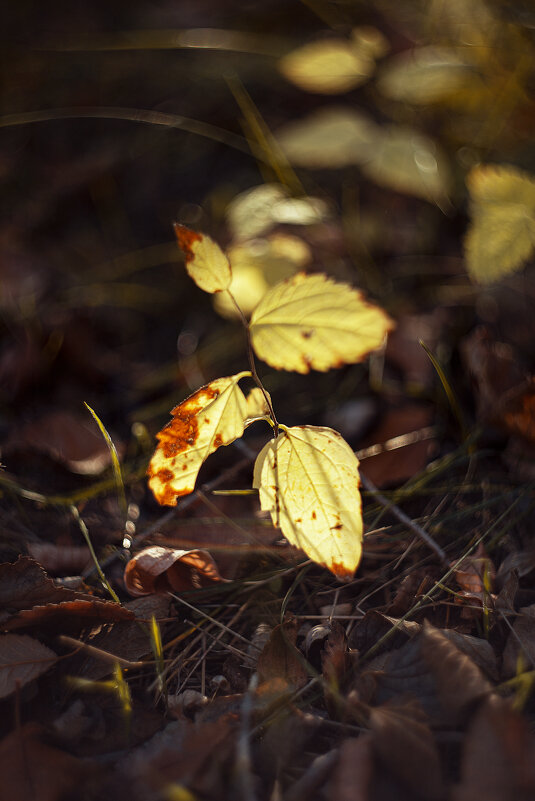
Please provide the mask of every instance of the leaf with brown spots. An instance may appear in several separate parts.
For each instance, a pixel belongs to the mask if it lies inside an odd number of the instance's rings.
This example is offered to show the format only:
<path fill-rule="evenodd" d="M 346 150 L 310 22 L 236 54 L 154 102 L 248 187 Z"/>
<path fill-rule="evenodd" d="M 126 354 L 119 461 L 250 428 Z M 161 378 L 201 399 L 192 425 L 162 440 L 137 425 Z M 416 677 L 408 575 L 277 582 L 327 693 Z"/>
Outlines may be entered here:
<path fill-rule="evenodd" d="M 178 592 L 209 586 L 214 583 L 224 581 L 220 575 L 216 564 L 208 552 L 204 550 L 193 550 L 187 551 L 167 548 L 160 546 L 152 546 L 143 550 L 131 559 L 125 570 L 124 579 L 126 588 L 131 595 L 140 596 L 156 593 L 162 594 L 173 591 Z"/>
<path fill-rule="evenodd" d="M 178 245 L 184 254 L 186 267 L 189 275 L 201 289 L 210 294 L 221 292 L 230 286 L 232 275 L 230 264 L 227 258 L 217 243 L 207 236 L 194 231 L 180 224 L 174 223 L 174 229 Z"/>
<path fill-rule="evenodd" d="M 238 385 L 239 379 L 251 375 L 247 370 L 233 376 L 216 379 L 198 390 L 172 410 L 173 419 L 157 434 L 159 444 L 148 467 L 149 484 L 159 504 L 173 506 L 177 504 L 177 498 L 192 493 L 201 466 L 208 456 L 222 445 L 227 445 L 242 436 L 249 413 L 245 397 Z"/>
<path fill-rule="evenodd" d="M 299 273 L 269 289 L 252 314 L 250 324 L 251 341 L 256 354 L 273 368 L 306 373 L 312 370 L 325 371 L 348 363 L 361 362 L 373 351 L 381 346 L 394 323 L 383 310 L 366 300 L 361 292 L 346 284 L 336 282 L 322 274 L 309 275 Z"/>
<path fill-rule="evenodd" d="M 258 489 L 262 509 L 270 512 L 274 525 L 281 528 L 282 532 L 291 544 L 302 549 L 314 561 L 326 567 L 341 580 L 351 580 L 361 559 L 363 529 L 358 461 L 352 450 L 339 433 L 329 428 L 309 426 L 297 426 L 284 430 L 276 439 L 269 441 L 258 456 L 255 465 L 253 486 Z"/>

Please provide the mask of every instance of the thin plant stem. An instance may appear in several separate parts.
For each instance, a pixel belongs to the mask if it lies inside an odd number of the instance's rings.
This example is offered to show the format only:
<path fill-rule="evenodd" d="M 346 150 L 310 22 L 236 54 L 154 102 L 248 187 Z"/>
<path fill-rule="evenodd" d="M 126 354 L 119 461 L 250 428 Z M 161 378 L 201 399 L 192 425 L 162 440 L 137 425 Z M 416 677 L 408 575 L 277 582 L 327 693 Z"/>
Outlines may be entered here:
<path fill-rule="evenodd" d="M 279 426 L 270 397 L 257 373 L 250 333 L 250 328 L 249 323 L 231 291 L 227 289 L 228 294 L 238 313 L 245 330 L 246 336 L 246 346 L 248 360 L 250 369 L 253 379 L 261 391 L 266 402 L 273 425 L 274 431 L 274 439 L 279 435 Z"/>
<path fill-rule="evenodd" d="M 120 600 L 108 581 L 101 567 L 91 541 L 87 527 L 81 517 L 76 506 L 70 506 L 73 515 L 79 526 L 81 532 L 86 542 L 100 579 L 102 583 L 107 590 L 114 601 L 120 604 Z"/>

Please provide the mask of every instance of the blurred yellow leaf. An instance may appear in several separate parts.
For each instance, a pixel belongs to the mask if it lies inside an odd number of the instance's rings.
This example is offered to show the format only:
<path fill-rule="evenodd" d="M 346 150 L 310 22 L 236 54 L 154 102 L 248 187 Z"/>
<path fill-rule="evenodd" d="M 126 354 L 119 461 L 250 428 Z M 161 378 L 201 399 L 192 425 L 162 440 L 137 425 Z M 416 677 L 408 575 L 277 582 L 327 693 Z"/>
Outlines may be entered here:
<path fill-rule="evenodd" d="M 320 169 L 324 168 L 333 169 L 361 163 L 373 157 L 373 153 L 382 130 L 366 115 L 345 107 L 328 107 L 319 109 L 303 119 L 287 124 L 277 132 L 276 136 L 283 150 L 294 165 Z"/>
<path fill-rule="evenodd" d="M 235 241 L 248 240 L 260 236 L 268 231 L 276 224 L 311 225 L 322 221 L 328 215 L 328 209 L 324 200 L 312 197 L 291 197 L 288 188 L 280 184 L 270 183 L 254 187 L 239 194 L 232 200 L 227 209 L 227 220 Z"/>
<path fill-rule="evenodd" d="M 391 59 L 381 73 L 378 82 L 378 86 L 381 92 L 391 98 L 417 104 L 426 104 L 440 102 L 450 99 L 466 99 L 468 93 L 480 93 L 488 101 L 485 85 L 472 62 L 466 59 L 466 47 L 462 53 L 459 49 L 442 47 L 426 46 L 402 53 Z"/>
<path fill-rule="evenodd" d="M 295 50 L 283 57 L 279 63 L 279 69 L 286 78 L 300 88 L 310 92 L 325 94 L 339 94 L 350 90 L 365 82 L 374 71 L 375 61 L 367 48 L 359 48 L 358 45 L 342 39 L 331 38 L 310 43 Z"/>
<path fill-rule="evenodd" d="M 255 464 L 253 486 L 259 490 L 259 497 L 262 510 L 269 511 L 274 525 L 281 528 L 283 534 L 290 543 L 300 548 L 314 561 L 328 569 L 341 580 L 351 580 L 361 557 L 363 528 L 359 484 L 358 459 L 339 433 L 329 428 L 308 426 L 296 426 L 286 430 L 264 447 L 258 456 Z"/>
<path fill-rule="evenodd" d="M 371 26 L 358 26 L 352 29 L 351 38 L 355 46 L 360 52 L 368 54 L 372 58 L 377 59 L 383 57 L 389 52 L 390 46 L 388 41 L 378 28 Z"/>
<path fill-rule="evenodd" d="M 299 273 L 269 290 L 254 311 L 249 324 L 252 344 L 257 356 L 274 368 L 306 373 L 312 369 L 323 371 L 349 363 L 362 361 L 370 352 L 380 347 L 386 335 L 393 327 L 393 322 L 380 308 L 366 301 L 362 293 L 346 284 L 335 282 L 323 274 L 307 275 Z"/>
<path fill-rule="evenodd" d="M 414 129 L 398 125 L 379 126 L 364 114 L 342 107 L 319 109 L 306 118 L 289 124 L 277 132 L 278 141 L 292 163 L 299 166 L 320 169 L 333 169 L 356 165 L 370 178 L 378 184 L 403 192 L 416 195 L 435 202 L 446 198 L 449 190 L 450 176 L 446 159 L 432 140 Z"/>
<path fill-rule="evenodd" d="M 184 254 L 186 267 L 189 275 L 201 289 L 210 294 L 217 293 L 228 288 L 232 277 L 230 265 L 227 258 L 217 243 L 207 236 L 192 230 L 175 222 L 174 229 L 178 244 Z"/>
<path fill-rule="evenodd" d="M 514 167 L 503 165 L 481 165 L 473 169 L 468 175 L 467 182 L 470 198 L 471 223 L 465 241 L 465 252 L 468 272 L 473 279 L 481 283 L 489 283 L 517 271 L 532 255 L 535 245 L 535 177 Z"/>
<path fill-rule="evenodd" d="M 173 419 L 157 434 L 159 443 L 148 467 L 149 485 L 159 504 L 173 506 L 177 504 L 177 497 L 187 495 L 193 491 L 200 467 L 209 455 L 222 445 L 227 445 L 243 435 L 245 421 L 249 415 L 245 397 L 238 385 L 240 379 L 251 375 L 247 370 L 232 376 L 216 379 L 201 388 L 172 410 Z"/>
<path fill-rule="evenodd" d="M 301 239 L 287 234 L 276 233 L 264 238 L 255 239 L 233 245 L 228 249 L 227 254 L 232 267 L 232 280 L 229 289 L 244 314 L 248 317 L 258 304 L 270 286 L 288 277 L 307 264 L 312 256 L 309 246 Z M 214 308 L 224 317 L 239 318 L 238 311 L 227 293 L 219 293 L 214 298 Z"/>
<path fill-rule="evenodd" d="M 400 192 L 407 193 L 422 197 L 427 200 L 439 202 L 447 198 L 450 185 L 450 174 L 446 160 L 433 141 L 412 128 L 392 125 L 381 129 L 381 135 L 377 139 L 373 157 L 362 164 L 362 170 L 366 175 L 377 183 Z"/>

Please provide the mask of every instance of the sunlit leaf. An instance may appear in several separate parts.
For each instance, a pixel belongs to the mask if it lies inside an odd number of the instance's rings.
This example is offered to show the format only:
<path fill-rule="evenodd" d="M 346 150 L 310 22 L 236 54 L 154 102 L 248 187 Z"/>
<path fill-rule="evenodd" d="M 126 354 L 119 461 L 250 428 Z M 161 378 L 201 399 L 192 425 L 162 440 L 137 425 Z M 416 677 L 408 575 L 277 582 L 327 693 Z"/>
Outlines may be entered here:
<path fill-rule="evenodd" d="M 416 195 L 432 201 L 447 197 L 450 184 L 450 176 L 445 157 L 432 140 L 414 129 L 393 125 L 381 129 L 372 158 L 362 163 L 362 170 L 366 175 L 377 183 L 401 192 Z"/>
<path fill-rule="evenodd" d="M 291 235 L 275 233 L 267 237 L 255 239 L 233 245 L 228 249 L 227 254 L 232 267 L 232 281 L 229 289 L 244 315 L 249 316 L 267 291 L 268 287 L 288 277 L 307 264 L 311 259 L 310 249 L 303 240 Z M 218 293 L 214 298 L 214 306 L 217 312 L 225 317 L 236 318 L 241 317 L 228 293 Z"/>
<path fill-rule="evenodd" d="M 350 90 L 365 82 L 374 71 L 375 62 L 368 49 L 364 48 L 345 40 L 331 38 L 310 43 L 295 50 L 283 57 L 279 63 L 279 69 L 286 78 L 300 88 L 310 92 L 325 94 L 339 94 Z"/>
<path fill-rule="evenodd" d="M 306 117 L 286 125 L 277 132 L 277 138 L 282 148 L 292 163 L 298 166 L 313 168 L 339 168 L 361 163 L 373 157 L 378 138 L 381 134 L 381 129 L 366 115 L 345 107 L 328 107 L 319 109 Z"/>
<path fill-rule="evenodd" d="M 388 97 L 417 104 L 427 104 L 443 101 L 459 93 L 467 93 L 466 89 L 484 91 L 484 85 L 473 64 L 466 59 L 466 47 L 463 52 L 458 49 L 430 46 L 426 46 L 402 53 L 391 59 L 381 73 L 378 82 L 379 89 Z"/>
<path fill-rule="evenodd" d="M 253 421 L 253 420 L 264 416 L 269 413 L 269 408 L 263 391 L 258 387 L 253 387 L 247 395 L 246 397 L 247 409 L 247 421 Z M 269 393 L 266 393 L 269 398 Z"/>
<path fill-rule="evenodd" d="M 177 497 L 187 495 L 193 491 L 200 467 L 207 457 L 222 445 L 228 445 L 243 434 L 245 421 L 248 416 L 246 399 L 238 384 L 240 379 L 251 374 L 246 371 L 230 377 L 219 378 L 201 388 L 172 410 L 173 419 L 157 434 L 159 444 L 148 467 L 149 485 L 160 504 L 174 506 L 177 502 Z"/>
<path fill-rule="evenodd" d="M 306 373 L 312 369 L 323 371 L 349 363 L 362 361 L 372 351 L 380 347 L 394 323 L 380 308 L 366 301 L 362 293 L 346 284 L 335 282 L 323 274 L 307 275 L 300 273 L 278 284 L 268 292 L 253 312 L 250 323 L 250 330 L 253 347 L 259 358 L 276 368 Z"/>
<path fill-rule="evenodd" d="M 178 244 L 184 254 L 186 266 L 189 275 L 201 289 L 210 294 L 221 292 L 229 287 L 232 275 L 230 265 L 227 258 L 217 243 L 207 236 L 192 230 L 175 222 L 174 229 Z"/>
<path fill-rule="evenodd" d="M 321 222 L 328 214 L 327 204 L 322 199 L 311 197 L 292 197 L 287 187 L 280 184 L 270 183 L 254 187 L 241 193 L 234 198 L 229 205 L 226 212 L 229 225 L 235 241 L 248 240 L 260 236 L 268 231 L 276 224 L 309 225 Z"/>
<path fill-rule="evenodd" d="M 253 486 L 259 490 L 261 509 L 270 512 L 274 525 L 280 528 L 290 543 L 300 548 L 314 561 L 326 567 L 343 581 L 351 579 L 361 558 L 363 528 L 359 487 L 358 461 L 350 447 L 337 432 L 329 428 L 306 426 L 298 426 L 287 429 L 263 448 L 256 460 Z"/>
<path fill-rule="evenodd" d="M 471 222 L 465 241 L 465 252 L 468 271 L 473 279 L 481 283 L 489 283 L 517 271 L 532 255 L 535 244 L 535 177 L 519 169 L 505 165 L 481 165 L 470 172 L 467 181 L 470 197 Z"/>

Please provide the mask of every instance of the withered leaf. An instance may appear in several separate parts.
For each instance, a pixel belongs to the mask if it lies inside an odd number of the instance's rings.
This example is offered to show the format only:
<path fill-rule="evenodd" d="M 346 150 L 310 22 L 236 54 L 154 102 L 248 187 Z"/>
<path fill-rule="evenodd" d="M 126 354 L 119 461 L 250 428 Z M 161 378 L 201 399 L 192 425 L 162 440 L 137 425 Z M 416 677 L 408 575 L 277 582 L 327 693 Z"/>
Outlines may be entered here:
<path fill-rule="evenodd" d="M 80 599 L 45 605 L 22 610 L 8 619 L 2 626 L 6 631 L 37 627 L 57 630 L 63 633 L 82 630 L 82 629 L 102 623 L 110 623 L 134 618 L 134 614 L 119 604 L 112 601 L 99 600 L 92 598 L 90 600 Z"/>
<path fill-rule="evenodd" d="M 497 697 L 492 697 L 487 699 L 475 715 L 465 739 L 460 784 L 453 793 L 453 801 L 521 801 L 529 801 L 535 797 L 535 742 L 526 720 L 518 713 L 514 711 L 506 701 Z"/>
<path fill-rule="evenodd" d="M 91 563 L 91 555 L 87 546 L 62 546 L 46 542 L 27 542 L 27 549 L 31 557 L 38 561 L 46 570 L 55 574 L 70 575 L 77 575 L 81 573 L 87 565 Z"/>
<path fill-rule="evenodd" d="M 418 703 L 411 702 L 401 705 L 397 704 L 384 705 L 370 710 L 370 727 L 373 733 L 372 746 L 382 762 L 392 773 L 403 781 L 413 792 L 424 795 L 427 800 L 443 798 L 443 785 L 438 752 L 429 726 Z"/>
<path fill-rule="evenodd" d="M 14 431 L 10 437 L 9 446 L 34 450 L 44 453 L 64 465 L 73 472 L 84 475 L 98 475 L 109 466 L 111 460 L 109 450 L 104 439 L 84 416 L 65 411 L 52 411 Z"/>
<path fill-rule="evenodd" d="M 454 574 L 457 582 L 461 588 L 472 597 L 482 601 L 486 591 L 491 592 L 495 577 L 495 568 L 482 542 L 480 543 L 475 553 L 459 561 L 458 568 L 455 563 L 451 566 L 455 567 Z"/>
<path fill-rule="evenodd" d="M 26 635 L 5 634 L 0 637 L 0 698 L 8 696 L 18 688 L 23 686 L 48 670 L 57 660 L 56 654 L 50 649 L 35 639 Z"/>
<path fill-rule="evenodd" d="M 90 765 L 46 743 L 43 728 L 35 723 L 29 723 L 4 738 L 0 743 L 0 774 L 2 778 L 1 798 L 19 801 L 60 801 L 79 784 L 91 769 Z"/>
<path fill-rule="evenodd" d="M 52 580 L 46 574 L 42 567 L 32 558 L 22 556 L 14 563 L 0 563 L 0 610 L 8 610 L 12 612 L 16 610 L 28 609 L 36 605 L 54 604 L 79 598 L 90 598 L 90 597 L 65 588 L 57 587 Z"/>
<path fill-rule="evenodd" d="M 136 661 L 151 653 L 152 648 L 148 625 L 139 625 L 140 621 L 149 624 L 153 615 L 157 621 L 163 636 L 165 624 L 160 620 L 168 616 L 170 601 L 168 597 L 157 595 L 150 595 L 127 602 L 124 606 L 135 615 L 135 619 L 120 621 L 111 626 L 106 628 L 87 640 L 88 644 L 105 652 L 130 661 Z M 69 660 L 69 673 L 89 679 L 98 680 L 110 674 L 114 665 L 109 661 L 83 653 L 81 653 Z"/>
<path fill-rule="evenodd" d="M 397 699 L 401 695 L 412 697 L 418 701 L 433 724 L 456 726 L 464 722 L 475 704 L 491 691 L 491 685 L 469 656 L 460 650 L 440 631 L 426 621 L 421 632 L 396 651 L 391 652 L 386 659 L 384 674 L 379 675 L 375 699 L 378 704 Z"/>
<path fill-rule="evenodd" d="M 307 672 L 303 663 L 303 658 L 299 653 L 295 645 L 297 637 L 297 626 L 295 620 L 290 620 L 282 624 L 277 625 L 271 632 L 270 637 L 258 659 L 257 670 L 260 683 L 268 682 L 273 679 L 283 679 L 294 689 L 299 689 L 307 683 Z"/>
<path fill-rule="evenodd" d="M 186 551 L 158 546 L 151 546 L 141 551 L 131 559 L 126 568 L 124 575 L 125 587 L 131 595 L 141 596 L 153 593 L 181 592 L 202 587 L 209 586 L 214 583 L 225 581 L 221 576 L 214 560 L 207 551 L 199 549 Z"/>
<path fill-rule="evenodd" d="M 371 743 L 372 739 L 370 735 L 366 735 L 356 738 L 347 738 L 340 744 L 338 764 L 333 772 L 329 786 L 328 801 L 369 801 L 374 771 L 374 757 Z"/>

